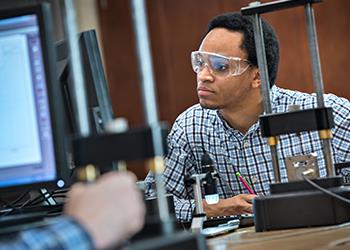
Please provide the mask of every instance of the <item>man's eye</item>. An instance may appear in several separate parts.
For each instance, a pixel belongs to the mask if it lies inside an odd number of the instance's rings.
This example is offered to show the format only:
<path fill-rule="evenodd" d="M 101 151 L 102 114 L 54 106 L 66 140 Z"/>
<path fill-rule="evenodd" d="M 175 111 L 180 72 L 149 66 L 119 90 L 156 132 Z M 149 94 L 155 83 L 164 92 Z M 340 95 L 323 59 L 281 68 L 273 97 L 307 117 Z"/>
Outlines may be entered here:
<path fill-rule="evenodd" d="M 197 63 L 197 65 L 201 67 L 202 66 L 206 63 L 202 60 L 198 60 Z"/>
<path fill-rule="evenodd" d="M 229 61 L 222 58 L 213 56 L 213 57 L 210 58 L 211 67 L 216 71 L 222 71 L 220 72 L 227 71 L 229 68 Z"/>
<path fill-rule="evenodd" d="M 226 71 L 229 67 L 229 65 L 224 63 L 215 63 L 213 66 L 213 68 L 217 71 Z"/>

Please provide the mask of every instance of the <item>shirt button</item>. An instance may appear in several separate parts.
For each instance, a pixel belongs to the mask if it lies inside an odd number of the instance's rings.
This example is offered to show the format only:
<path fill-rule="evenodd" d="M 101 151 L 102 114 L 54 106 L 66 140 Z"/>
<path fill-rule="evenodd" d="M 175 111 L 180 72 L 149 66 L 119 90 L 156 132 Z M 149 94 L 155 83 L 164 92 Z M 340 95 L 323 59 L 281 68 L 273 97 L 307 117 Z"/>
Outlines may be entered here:
<path fill-rule="evenodd" d="M 246 141 L 243 143 L 243 147 L 246 148 L 250 147 L 250 143 L 247 141 Z"/>

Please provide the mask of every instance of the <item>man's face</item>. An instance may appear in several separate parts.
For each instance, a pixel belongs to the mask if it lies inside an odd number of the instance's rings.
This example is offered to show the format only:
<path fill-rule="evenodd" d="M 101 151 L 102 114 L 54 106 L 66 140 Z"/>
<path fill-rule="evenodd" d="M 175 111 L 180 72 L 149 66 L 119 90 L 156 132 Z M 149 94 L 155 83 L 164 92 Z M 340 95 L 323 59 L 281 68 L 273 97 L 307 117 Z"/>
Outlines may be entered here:
<path fill-rule="evenodd" d="M 197 73 L 197 92 L 199 99 L 200 105 L 205 108 L 216 109 L 228 109 L 228 110 L 240 108 L 242 105 L 246 105 L 251 89 L 251 85 L 256 73 L 256 68 L 250 66 L 240 75 L 234 76 L 230 74 L 224 76 L 216 73 L 208 64 L 202 70 Z M 218 54 L 227 57 L 235 57 L 243 59 L 247 59 L 247 55 L 240 47 L 242 43 L 243 36 L 240 32 L 235 32 L 222 28 L 216 28 L 211 30 L 203 40 L 199 50 L 201 52 L 206 52 Z M 244 61 L 242 67 L 246 67 L 247 65 Z"/>

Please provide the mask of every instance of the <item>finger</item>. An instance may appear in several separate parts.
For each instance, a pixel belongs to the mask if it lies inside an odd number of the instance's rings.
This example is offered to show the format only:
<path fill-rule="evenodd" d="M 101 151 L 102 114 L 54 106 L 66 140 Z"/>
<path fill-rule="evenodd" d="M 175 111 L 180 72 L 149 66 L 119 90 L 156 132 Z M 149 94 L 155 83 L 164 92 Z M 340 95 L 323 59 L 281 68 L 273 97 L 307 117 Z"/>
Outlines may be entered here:
<path fill-rule="evenodd" d="M 84 191 L 85 187 L 85 184 L 81 183 L 77 183 L 73 185 L 71 189 L 68 193 L 68 197 L 70 197 L 74 196 L 75 197 L 80 196 L 80 194 Z"/>
<path fill-rule="evenodd" d="M 244 195 L 242 198 L 247 202 L 251 204 L 254 198 L 258 196 L 256 195 L 251 194 L 247 195 Z"/>
<path fill-rule="evenodd" d="M 120 172 L 110 171 L 112 172 L 107 173 L 100 177 L 100 180 L 106 180 L 103 182 L 113 182 L 111 183 L 121 182 L 125 184 L 131 184 L 133 185 L 137 180 L 136 176 L 132 173 L 128 171 L 124 171 Z"/>
<path fill-rule="evenodd" d="M 246 206 L 243 212 L 244 213 L 253 213 L 253 206 Z"/>
<path fill-rule="evenodd" d="M 132 182 L 135 183 L 137 180 L 136 175 L 133 173 L 129 171 L 120 171 L 122 172 L 118 172 L 119 179 L 121 177 L 126 178 Z"/>

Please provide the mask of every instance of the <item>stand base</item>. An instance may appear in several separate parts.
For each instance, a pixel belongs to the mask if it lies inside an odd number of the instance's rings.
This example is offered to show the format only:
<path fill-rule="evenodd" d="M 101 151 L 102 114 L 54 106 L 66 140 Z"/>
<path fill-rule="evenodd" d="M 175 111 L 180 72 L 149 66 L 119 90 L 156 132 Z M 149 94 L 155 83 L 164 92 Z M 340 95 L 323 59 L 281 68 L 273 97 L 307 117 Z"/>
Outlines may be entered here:
<path fill-rule="evenodd" d="M 270 184 L 272 194 L 268 196 L 258 197 L 254 199 L 255 222 L 255 230 L 258 232 L 280 229 L 332 225 L 339 224 L 350 221 L 350 204 L 332 197 L 312 187 L 306 181 L 299 181 L 295 182 Z M 330 178 L 325 178 L 314 181 L 322 187 L 334 193 L 349 199 L 350 197 L 350 187 L 341 185 L 341 177 L 334 177 Z"/>
<path fill-rule="evenodd" d="M 204 214 L 200 214 L 198 215 L 194 215 L 192 219 L 191 227 L 191 231 L 194 233 L 199 233 L 201 232 L 203 228 L 204 222 L 206 219 L 206 215 Z"/>
<path fill-rule="evenodd" d="M 161 250 L 165 249 L 169 250 L 188 249 L 207 250 L 205 238 L 202 234 L 194 234 L 187 232 L 176 232 L 168 235 L 159 236 L 150 238 L 136 242 L 128 246 L 125 246 L 121 249 L 126 250 Z"/>

